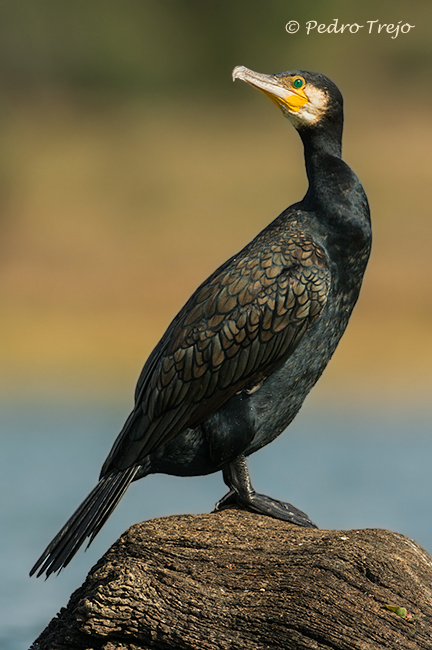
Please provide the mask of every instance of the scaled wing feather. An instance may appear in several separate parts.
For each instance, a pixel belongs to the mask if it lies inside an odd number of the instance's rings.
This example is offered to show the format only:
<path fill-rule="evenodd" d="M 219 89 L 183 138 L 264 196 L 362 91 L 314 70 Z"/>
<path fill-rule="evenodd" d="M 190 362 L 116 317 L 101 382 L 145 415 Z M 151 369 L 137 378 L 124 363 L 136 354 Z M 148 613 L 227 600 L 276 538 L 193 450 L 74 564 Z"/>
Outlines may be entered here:
<path fill-rule="evenodd" d="M 118 438 L 103 467 L 102 476 L 115 469 L 124 469 L 165 444 L 188 427 L 195 427 L 236 393 L 262 381 L 292 353 L 306 330 L 320 314 L 325 305 L 330 285 L 330 273 L 325 252 L 301 231 L 293 227 L 287 232 L 282 230 L 278 243 L 263 245 L 263 232 L 237 256 L 218 269 L 195 293 L 174 320 L 146 363 L 137 386 L 135 408 Z"/>

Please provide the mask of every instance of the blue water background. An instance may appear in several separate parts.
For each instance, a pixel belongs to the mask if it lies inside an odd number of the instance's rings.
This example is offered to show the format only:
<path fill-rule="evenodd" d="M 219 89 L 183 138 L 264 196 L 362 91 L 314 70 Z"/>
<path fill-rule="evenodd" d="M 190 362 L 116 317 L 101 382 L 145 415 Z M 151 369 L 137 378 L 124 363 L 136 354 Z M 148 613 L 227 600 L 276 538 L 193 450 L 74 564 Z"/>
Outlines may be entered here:
<path fill-rule="evenodd" d="M 2 406 L 0 413 L 0 649 L 21 650 L 28 647 L 62 606 L 66 605 L 70 595 L 82 582 L 91 567 L 125 529 L 140 521 L 171 514 L 210 512 L 225 490 L 220 474 L 196 478 L 179 478 L 160 475 L 149 477 L 132 485 L 115 512 L 87 552 L 81 551 L 61 574 L 48 580 L 29 578 L 28 571 L 46 545 L 95 484 L 102 463 L 127 414 L 126 407 L 27 403 Z M 432 463 L 431 406 L 407 411 L 317 403 L 310 401 L 286 433 L 273 443 L 250 458 L 249 463 L 254 486 L 257 490 L 288 501 L 307 512 L 319 527 L 332 529 L 385 528 L 406 534 L 432 553 L 432 527 L 431 506 L 432 478 L 430 469 Z"/>

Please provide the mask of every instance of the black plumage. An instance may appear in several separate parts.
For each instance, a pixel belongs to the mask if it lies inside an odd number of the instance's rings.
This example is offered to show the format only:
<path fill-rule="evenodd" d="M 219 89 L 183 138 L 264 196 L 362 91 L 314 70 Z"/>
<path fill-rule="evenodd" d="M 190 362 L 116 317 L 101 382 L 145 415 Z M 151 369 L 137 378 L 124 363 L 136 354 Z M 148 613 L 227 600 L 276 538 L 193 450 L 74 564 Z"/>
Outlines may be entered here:
<path fill-rule="evenodd" d="M 135 405 L 102 468 L 99 483 L 44 552 L 31 571 L 49 575 L 67 565 L 86 538 L 94 538 L 132 481 L 157 472 L 179 475 L 200 475 L 222 470 L 229 492 L 217 505 L 217 509 L 234 504 L 305 526 L 315 526 L 306 515 L 292 506 L 256 493 L 250 483 L 245 457 L 272 441 L 289 425 L 329 361 L 346 326 L 358 296 L 370 250 L 371 236 L 368 203 L 360 182 L 340 157 L 343 119 L 342 96 L 334 84 L 323 75 L 299 71 L 264 76 L 239 66 L 232 74 L 262 90 L 275 101 L 297 129 L 303 141 L 309 187 L 304 199 L 288 208 L 241 251 L 220 267 L 200 286 L 177 315 L 146 362 L 136 388 Z"/>

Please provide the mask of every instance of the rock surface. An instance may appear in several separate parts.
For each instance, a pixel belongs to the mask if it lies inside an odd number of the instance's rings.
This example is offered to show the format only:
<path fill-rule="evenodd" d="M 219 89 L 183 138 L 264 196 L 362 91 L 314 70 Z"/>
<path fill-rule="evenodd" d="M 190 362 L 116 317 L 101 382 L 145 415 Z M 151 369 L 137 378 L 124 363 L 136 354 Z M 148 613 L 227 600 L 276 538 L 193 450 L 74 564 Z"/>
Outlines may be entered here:
<path fill-rule="evenodd" d="M 52 621 L 32 646 L 32 650 L 121 650 L 174 649 L 193 650 L 240 649 L 329 650 L 432 649 L 432 559 L 420 546 L 401 535 L 383 530 L 326 531 L 301 528 L 288 523 L 240 510 L 227 510 L 207 515 L 174 516 L 134 525 L 116 542 L 91 571 L 82 587 L 73 594 L 68 605 Z M 386 608 L 387 604 L 406 608 L 408 614 L 421 615 L 418 619 L 402 617 Z"/>

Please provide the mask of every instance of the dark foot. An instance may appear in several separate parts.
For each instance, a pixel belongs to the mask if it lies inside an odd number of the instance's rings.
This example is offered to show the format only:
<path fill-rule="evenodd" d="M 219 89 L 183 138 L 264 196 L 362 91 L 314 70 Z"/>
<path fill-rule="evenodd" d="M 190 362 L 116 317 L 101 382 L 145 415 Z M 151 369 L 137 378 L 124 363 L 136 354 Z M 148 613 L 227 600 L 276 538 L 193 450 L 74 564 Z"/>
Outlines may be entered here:
<path fill-rule="evenodd" d="M 215 504 L 215 511 L 226 509 L 234 506 L 241 507 L 269 516 L 294 523 L 301 526 L 314 528 L 318 528 L 308 517 L 305 513 L 288 503 L 283 502 L 255 492 L 249 495 L 249 499 L 241 499 L 235 492 L 231 491 Z"/>
<path fill-rule="evenodd" d="M 226 467 L 223 472 L 224 480 L 227 485 L 231 488 L 230 492 L 221 499 L 215 506 L 215 510 L 220 510 L 234 506 L 238 506 L 269 516 L 294 523 L 301 526 L 314 528 L 318 528 L 308 517 L 305 513 L 291 505 L 261 494 L 256 493 L 251 484 L 245 458 L 241 456 Z"/>

